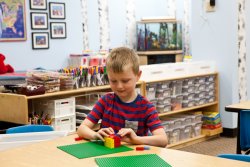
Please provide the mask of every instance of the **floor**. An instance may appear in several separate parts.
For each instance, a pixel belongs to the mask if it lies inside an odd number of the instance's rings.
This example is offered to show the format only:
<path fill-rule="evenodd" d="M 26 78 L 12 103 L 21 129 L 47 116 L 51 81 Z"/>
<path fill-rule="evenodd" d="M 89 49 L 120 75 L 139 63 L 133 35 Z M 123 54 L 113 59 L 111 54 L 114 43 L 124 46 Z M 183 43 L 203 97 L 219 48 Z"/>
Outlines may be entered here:
<path fill-rule="evenodd" d="M 208 155 L 215 156 L 219 155 L 217 154 L 232 153 L 232 154 L 236 153 L 236 136 L 235 138 L 223 137 L 217 137 L 219 138 L 214 138 L 206 141 L 189 146 L 179 149 L 179 150 L 196 153 Z"/>

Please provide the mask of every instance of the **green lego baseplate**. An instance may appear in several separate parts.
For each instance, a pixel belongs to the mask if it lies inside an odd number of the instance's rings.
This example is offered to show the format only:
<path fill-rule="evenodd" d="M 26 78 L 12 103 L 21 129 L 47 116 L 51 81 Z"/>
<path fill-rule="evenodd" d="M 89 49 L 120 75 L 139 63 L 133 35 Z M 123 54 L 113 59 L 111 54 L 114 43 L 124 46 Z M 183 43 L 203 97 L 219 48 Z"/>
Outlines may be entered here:
<path fill-rule="evenodd" d="M 95 158 L 95 160 L 99 167 L 151 167 L 155 166 L 160 167 L 172 167 L 171 165 L 166 162 L 156 154 L 145 154 L 141 155 L 125 156 L 115 157 L 97 158 Z"/>
<path fill-rule="evenodd" d="M 133 150 L 133 149 L 126 146 L 122 146 L 115 148 L 111 149 L 104 146 L 102 142 L 102 144 L 94 142 L 84 142 L 86 143 L 75 144 L 62 146 L 58 146 L 59 149 L 75 157 L 80 159 L 92 157 L 109 154 L 117 153 L 122 152 L 129 151 Z"/>

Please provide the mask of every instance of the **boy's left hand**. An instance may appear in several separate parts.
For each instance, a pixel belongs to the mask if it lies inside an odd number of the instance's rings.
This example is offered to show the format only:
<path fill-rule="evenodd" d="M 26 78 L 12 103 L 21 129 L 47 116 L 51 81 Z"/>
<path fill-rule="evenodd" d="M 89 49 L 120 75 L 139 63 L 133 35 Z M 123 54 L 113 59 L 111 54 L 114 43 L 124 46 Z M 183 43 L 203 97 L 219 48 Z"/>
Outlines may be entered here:
<path fill-rule="evenodd" d="M 122 141 L 129 143 L 136 144 L 138 143 L 136 142 L 138 137 L 134 131 L 130 128 L 123 128 L 119 130 L 117 134 L 121 136 L 122 137 Z"/>

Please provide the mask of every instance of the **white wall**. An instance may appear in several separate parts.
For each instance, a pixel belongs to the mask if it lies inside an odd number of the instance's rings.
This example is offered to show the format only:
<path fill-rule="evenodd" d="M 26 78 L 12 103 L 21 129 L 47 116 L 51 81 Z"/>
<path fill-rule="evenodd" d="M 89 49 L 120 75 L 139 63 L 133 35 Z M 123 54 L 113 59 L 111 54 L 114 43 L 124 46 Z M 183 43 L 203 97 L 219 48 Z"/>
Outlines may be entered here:
<path fill-rule="evenodd" d="M 80 7 L 80 0 L 74 0 L 70 1 L 66 0 L 60 0 L 60 2 L 64 2 L 66 6 L 66 20 L 48 20 L 50 21 L 67 22 L 67 39 L 49 39 L 50 44 L 49 49 L 43 50 L 32 50 L 31 33 L 34 32 L 49 32 L 49 30 L 40 30 L 42 31 L 35 30 L 31 30 L 30 19 L 30 13 L 31 11 L 29 7 L 29 0 L 26 0 L 26 14 L 27 36 L 27 40 L 20 42 L 0 42 L 0 53 L 3 53 L 6 57 L 5 63 L 9 63 L 13 66 L 15 70 L 27 70 L 32 69 L 38 67 L 42 67 L 48 69 L 58 69 L 67 66 L 67 59 L 70 53 L 82 53 L 83 46 L 82 45 L 83 42 L 82 37 L 82 28 L 80 20 L 81 20 Z M 32 10 L 32 12 L 41 12 L 36 10 Z M 49 13 L 48 12 L 48 6 L 45 12 Z M 52 0 L 48 0 L 48 3 L 53 1 Z"/>

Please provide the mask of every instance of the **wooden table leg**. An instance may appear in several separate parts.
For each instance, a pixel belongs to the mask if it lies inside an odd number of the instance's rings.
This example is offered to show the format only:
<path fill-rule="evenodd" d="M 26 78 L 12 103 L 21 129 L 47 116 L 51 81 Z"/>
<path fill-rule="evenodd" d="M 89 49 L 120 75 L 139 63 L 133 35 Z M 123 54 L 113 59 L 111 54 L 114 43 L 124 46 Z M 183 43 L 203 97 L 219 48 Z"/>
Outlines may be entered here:
<path fill-rule="evenodd" d="M 238 126 L 237 139 L 236 153 L 237 154 L 241 154 L 240 141 L 240 110 L 238 113 L 238 124 L 237 122 Z"/>

